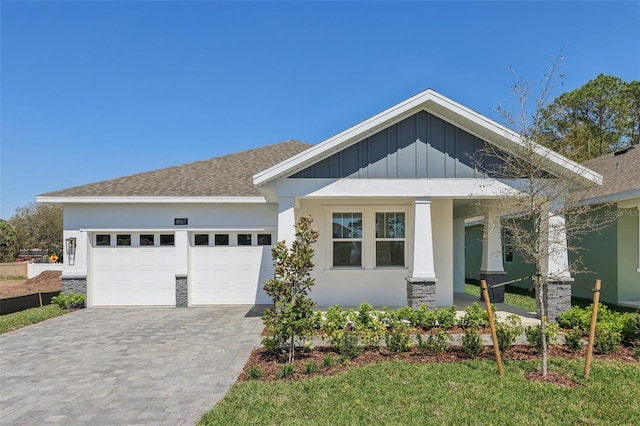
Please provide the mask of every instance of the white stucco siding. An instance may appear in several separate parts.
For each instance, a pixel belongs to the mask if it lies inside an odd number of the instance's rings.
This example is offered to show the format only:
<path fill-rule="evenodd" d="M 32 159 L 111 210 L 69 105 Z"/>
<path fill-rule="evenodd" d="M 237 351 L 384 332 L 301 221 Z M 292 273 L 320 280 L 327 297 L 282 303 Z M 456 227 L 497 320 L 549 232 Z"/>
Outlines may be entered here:
<path fill-rule="evenodd" d="M 185 229 L 215 227 L 260 227 L 277 225 L 277 205 L 269 204 L 218 204 L 214 205 L 208 204 L 111 204 L 75 205 L 69 204 L 64 206 L 64 230 L 72 230 L 109 228 L 117 229 L 138 228 L 168 228 Z M 189 218 L 188 226 L 174 227 L 174 218 Z"/>
<path fill-rule="evenodd" d="M 310 214 L 314 220 L 314 224 L 320 231 L 318 242 L 314 245 L 315 253 L 314 261 L 315 267 L 312 274 L 316 281 L 311 296 L 319 306 L 328 306 L 338 304 L 345 306 L 357 306 L 365 301 L 375 306 L 406 306 L 406 278 L 409 274 L 410 248 L 413 243 L 410 224 L 412 220 L 410 199 L 362 199 L 355 201 L 351 199 L 328 199 L 326 200 L 300 200 L 299 207 L 296 211 L 296 219 L 304 214 Z M 375 211 L 405 211 L 407 216 L 405 267 L 395 267 L 375 268 Z M 333 211 L 352 211 L 363 212 L 362 268 L 332 268 L 331 262 L 332 250 L 332 215 Z"/>

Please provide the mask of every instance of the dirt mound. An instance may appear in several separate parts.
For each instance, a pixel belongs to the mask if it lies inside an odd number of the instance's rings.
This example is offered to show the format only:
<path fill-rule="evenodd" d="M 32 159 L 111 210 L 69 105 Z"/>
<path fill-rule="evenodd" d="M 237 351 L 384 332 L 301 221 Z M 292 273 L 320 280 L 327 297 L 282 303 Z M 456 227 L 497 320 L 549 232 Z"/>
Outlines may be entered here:
<path fill-rule="evenodd" d="M 24 281 L 4 281 L 0 282 L 0 298 L 8 298 L 26 295 L 40 292 L 44 293 L 57 291 L 61 291 L 61 271 L 45 271 L 35 277 Z"/>

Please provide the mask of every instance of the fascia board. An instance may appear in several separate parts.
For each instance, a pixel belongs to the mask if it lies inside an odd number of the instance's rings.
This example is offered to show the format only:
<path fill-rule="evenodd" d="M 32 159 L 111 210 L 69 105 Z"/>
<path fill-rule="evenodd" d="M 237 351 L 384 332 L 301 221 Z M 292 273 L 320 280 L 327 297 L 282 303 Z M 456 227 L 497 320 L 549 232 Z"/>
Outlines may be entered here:
<path fill-rule="evenodd" d="M 298 171 L 306 166 L 321 160 L 348 146 L 352 142 L 363 139 L 382 128 L 389 126 L 420 110 L 424 110 L 438 116 L 446 121 L 459 124 L 461 128 L 482 139 L 494 144 L 499 147 L 504 144 L 511 144 L 517 148 L 524 148 L 524 144 L 520 135 L 500 124 L 430 89 L 428 89 L 346 130 L 326 140 L 291 158 L 255 175 L 253 181 L 254 185 L 259 186 L 283 176 Z M 537 154 L 548 160 L 550 171 L 564 175 L 578 177 L 583 185 L 601 185 L 603 180 L 601 175 L 567 158 L 544 146 L 534 143 L 533 146 Z"/>
<path fill-rule="evenodd" d="M 169 204 L 173 203 L 190 204 L 267 204 L 265 197 L 117 197 L 111 196 L 101 197 L 97 196 L 83 197 L 71 197 L 39 196 L 35 198 L 38 203 L 71 204 Z"/>

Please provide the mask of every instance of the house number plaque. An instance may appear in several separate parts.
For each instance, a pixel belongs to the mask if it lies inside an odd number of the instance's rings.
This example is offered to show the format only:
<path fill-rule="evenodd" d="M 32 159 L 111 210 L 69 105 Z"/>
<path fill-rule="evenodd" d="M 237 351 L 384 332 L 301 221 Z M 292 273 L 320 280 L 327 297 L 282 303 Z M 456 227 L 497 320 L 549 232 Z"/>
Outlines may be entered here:
<path fill-rule="evenodd" d="M 174 225 L 188 225 L 188 218 L 174 218 Z"/>

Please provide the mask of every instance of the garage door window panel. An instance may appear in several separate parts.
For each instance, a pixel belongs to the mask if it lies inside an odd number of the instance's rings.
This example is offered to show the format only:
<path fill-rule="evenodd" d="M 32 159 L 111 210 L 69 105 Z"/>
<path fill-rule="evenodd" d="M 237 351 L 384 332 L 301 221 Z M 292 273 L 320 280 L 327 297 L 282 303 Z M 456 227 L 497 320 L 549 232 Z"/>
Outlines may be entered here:
<path fill-rule="evenodd" d="M 155 244 L 154 234 L 141 234 L 140 237 L 140 246 L 154 246 Z"/>
<path fill-rule="evenodd" d="M 208 246 L 209 244 L 209 234 L 195 234 L 194 239 L 194 245 L 199 246 Z"/>
<path fill-rule="evenodd" d="M 99 234 L 97 235 L 96 236 L 96 246 L 110 246 L 111 244 L 111 235 L 107 234 Z"/>
<path fill-rule="evenodd" d="M 117 244 L 117 246 L 131 246 L 131 235 L 129 234 L 118 234 L 116 238 Z"/>
<path fill-rule="evenodd" d="M 257 241 L 258 245 L 265 245 L 269 246 L 272 245 L 272 235 L 270 234 L 258 234 L 258 236 Z"/>
<path fill-rule="evenodd" d="M 174 246 L 175 244 L 175 236 L 172 234 L 161 234 L 160 237 L 160 246 Z"/>
<path fill-rule="evenodd" d="M 237 235 L 238 243 L 237 241 L 238 246 L 250 246 L 252 243 L 252 235 L 250 234 L 239 234 Z"/>
<path fill-rule="evenodd" d="M 228 246 L 229 244 L 229 235 L 227 234 L 215 234 L 214 239 L 214 244 L 217 246 Z"/>

